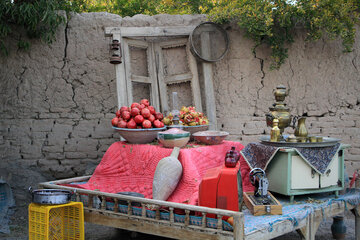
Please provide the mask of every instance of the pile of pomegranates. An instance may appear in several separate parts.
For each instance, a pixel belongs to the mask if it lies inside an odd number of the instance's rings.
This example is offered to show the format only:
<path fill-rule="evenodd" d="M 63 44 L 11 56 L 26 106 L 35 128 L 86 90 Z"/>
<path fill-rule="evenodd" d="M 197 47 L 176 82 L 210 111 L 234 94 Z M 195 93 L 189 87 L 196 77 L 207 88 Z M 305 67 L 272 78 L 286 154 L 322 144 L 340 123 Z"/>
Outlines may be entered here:
<path fill-rule="evenodd" d="M 123 128 L 136 129 L 160 128 L 164 127 L 164 123 L 162 122 L 163 118 L 163 114 L 156 111 L 154 107 L 150 105 L 149 100 L 143 99 L 138 103 L 136 102 L 132 103 L 130 107 L 122 106 L 116 113 L 116 117 L 113 118 L 111 122 L 114 127 Z"/>

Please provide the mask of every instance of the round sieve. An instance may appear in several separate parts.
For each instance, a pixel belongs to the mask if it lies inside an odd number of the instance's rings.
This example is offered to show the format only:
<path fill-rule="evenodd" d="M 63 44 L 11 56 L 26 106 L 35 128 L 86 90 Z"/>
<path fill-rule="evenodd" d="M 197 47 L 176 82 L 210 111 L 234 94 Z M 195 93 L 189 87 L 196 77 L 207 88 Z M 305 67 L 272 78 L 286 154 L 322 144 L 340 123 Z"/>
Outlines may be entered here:
<path fill-rule="evenodd" d="M 194 56 L 201 60 L 208 62 L 215 62 L 221 60 L 225 55 L 228 50 L 229 46 L 229 40 L 227 32 L 219 25 L 215 23 L 211 22 L 205 22 L 200 24 L 194 29 L 190 35 L 190 49 Z"/>

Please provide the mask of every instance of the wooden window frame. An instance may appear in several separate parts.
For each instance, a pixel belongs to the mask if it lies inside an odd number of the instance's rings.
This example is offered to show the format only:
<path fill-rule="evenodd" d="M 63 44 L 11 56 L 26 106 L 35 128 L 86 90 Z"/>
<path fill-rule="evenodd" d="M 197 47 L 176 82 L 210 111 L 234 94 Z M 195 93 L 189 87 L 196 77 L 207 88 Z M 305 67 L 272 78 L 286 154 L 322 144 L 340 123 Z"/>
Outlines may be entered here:
<path fill-rule="evenodd" d="M 121 45 L 122 56 L 126 59 L 129 59 L 128 51 L 123 51 L 129 46 L 127 46 L 129 39 L 127 38 L 146 37 L 181 37 L 188 38 L 192 32 L 196 25 L 190 26 L 158 27 L 109 27 L 105 28 L 105 36 L 120 41 Z M 119 64 L 115 65 L 118 107 L 127 106 L 132 103 L 132 88 L 129 72 L 130 69 L 126 69 L 126 60 Z M 212 67 L 211 63 L 202 62 L 202 66 L 204 71 L 204 86 L 206 109 L 206 113 L 211 124 L 210 129 L 217 129 L 215 97 L 213 84 Z M 199 79 L 198 80 L 197 64 L 196 60 L 190 52 L 189 44 L 186 44 L 186 48 L 189 64 L 190 72 L 194 73 L 191 82 L 194 106 L 196 107 L 198 111 L 203 111 L 201 101 L 201 94 L 196 94 L 196 92 L 200 92 Z M 161 100 L 163 109 L 168 110 L 167 101 L 167 97 L 162 92 L 157 99 L 155 95 L 150 99 L 156 109 L 160 109 L 159 97 Z M 136 80 L 134 81 L 146 82 L 146 77 L 135 76 Z M 164 84 L 164 78 L 163 74 L 159 74 L 159 85 Z M 159 94 L 157 85 L 156 90 L 154 89 L 150 92 Z M 160 46 L 166 46 L 168 42 L 163 42 Z M 178 76 L 186 79 L 189 76 Z M 149 68 L 149 79 L 150 75 L 151 70 Z M 159 71 L 159 73 L 163 73 L 163 71 Z M 163 85 L 158 87 L 163 87 Z"/>

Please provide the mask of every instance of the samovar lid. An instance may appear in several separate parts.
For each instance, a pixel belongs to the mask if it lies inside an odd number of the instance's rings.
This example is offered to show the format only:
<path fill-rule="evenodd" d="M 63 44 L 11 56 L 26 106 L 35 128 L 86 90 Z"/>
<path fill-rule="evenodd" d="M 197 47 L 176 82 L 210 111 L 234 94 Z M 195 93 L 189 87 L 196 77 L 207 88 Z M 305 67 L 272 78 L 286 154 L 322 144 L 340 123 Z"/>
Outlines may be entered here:
<path fill-rule="evenodd" d="M 269 107 L 269 110 L 272 111 L 288 111 L 290 110 L 289 107 L 286 106 L 286 104 L 282 104 L 274 103 L 272 107 Z"/>

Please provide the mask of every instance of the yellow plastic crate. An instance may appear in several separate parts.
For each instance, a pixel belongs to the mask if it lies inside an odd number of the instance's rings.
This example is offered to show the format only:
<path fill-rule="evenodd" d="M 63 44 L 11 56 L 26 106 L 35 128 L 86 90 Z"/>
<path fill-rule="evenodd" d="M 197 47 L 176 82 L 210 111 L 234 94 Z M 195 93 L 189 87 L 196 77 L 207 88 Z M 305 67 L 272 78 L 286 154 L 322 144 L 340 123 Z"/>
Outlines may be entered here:
<path fill-rule="evenodd" d="M 29 240 L 84 240 L 84 221 L 83 204 L 80 202 L 70 202 L 70 203 L 58 205 L 44 205 L 32 203 L 30 204 L 28 209 L 29 213 Z"/>

